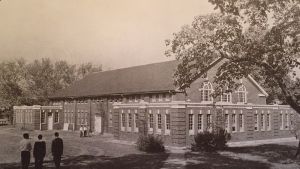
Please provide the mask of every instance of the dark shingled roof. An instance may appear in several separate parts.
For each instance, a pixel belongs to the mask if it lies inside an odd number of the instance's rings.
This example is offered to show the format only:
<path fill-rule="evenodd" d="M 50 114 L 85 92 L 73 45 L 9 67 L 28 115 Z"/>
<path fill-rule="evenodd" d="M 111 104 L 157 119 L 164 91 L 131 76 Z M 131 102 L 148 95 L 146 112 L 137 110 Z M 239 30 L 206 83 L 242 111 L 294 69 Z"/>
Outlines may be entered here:
<path fill-rule="evenodd" d="M 59 91 L 49 98 L 55 99 L 56 98 L 84 97 L 101 96 L 106 95 L 121 94 L 125 94 L 142 93 L 175 90 L 176 88 L 174 85 L 173 75 L 178 64 L 178 61 L 170 61 L 164 62 L 145 65 L 126 68 L 108 71 L 93 73 L 74 83 L 68 87 L 64 89 Z"/>

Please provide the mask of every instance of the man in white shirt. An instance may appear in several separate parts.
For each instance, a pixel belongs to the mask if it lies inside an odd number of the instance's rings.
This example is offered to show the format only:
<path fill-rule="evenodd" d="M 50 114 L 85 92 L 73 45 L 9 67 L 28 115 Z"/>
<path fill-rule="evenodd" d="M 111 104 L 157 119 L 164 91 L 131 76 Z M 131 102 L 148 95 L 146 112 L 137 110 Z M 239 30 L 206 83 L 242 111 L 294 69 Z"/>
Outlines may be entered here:
<path fill-rule="evenodd" d="M 23 136 L 24 139 L 20 142 L 20 148 L 19 148 L 21 152 L 21 159 L 22 169 L 28 169 L 28 168 L 30 161 L 30 152 L 32 148 L 32 147 L 31 143 L 29 139 L 29 135 L 28 133 L 24 133 Z"/>

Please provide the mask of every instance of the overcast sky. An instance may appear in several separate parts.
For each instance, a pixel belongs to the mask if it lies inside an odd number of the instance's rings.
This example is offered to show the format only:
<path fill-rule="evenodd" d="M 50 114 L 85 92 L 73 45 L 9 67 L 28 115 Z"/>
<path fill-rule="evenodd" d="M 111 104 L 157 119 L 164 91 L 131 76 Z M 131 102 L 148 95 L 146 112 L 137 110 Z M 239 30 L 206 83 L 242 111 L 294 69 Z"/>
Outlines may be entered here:
<path fill-rule="evenodd" d="M 172 33 L 179 31 L 181 26 L 186 24 L 190 24 L 195 16 L 214 12 L 212 5 L 205 0 L 2 0 L 0 3 L 0 61 L 23 57 L 30 61 L 39 58 L 47 57 L 57 60 L 67 60 L 68 62 L 77 64 L 89 62 L 96 64 L 101 64 L 106 68 L 118 68 L 163 61 L 171 59 L 164 56 L 165 47 L 164 40 L 172 37 Z"/>

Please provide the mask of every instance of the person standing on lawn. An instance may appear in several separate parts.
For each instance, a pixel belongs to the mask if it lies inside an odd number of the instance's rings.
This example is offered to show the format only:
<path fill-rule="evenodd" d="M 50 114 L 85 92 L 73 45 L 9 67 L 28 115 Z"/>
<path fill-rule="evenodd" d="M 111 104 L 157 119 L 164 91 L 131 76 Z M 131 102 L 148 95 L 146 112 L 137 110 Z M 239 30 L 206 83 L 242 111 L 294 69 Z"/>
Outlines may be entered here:
<path fill-rule="evenodd" d="M 34 144 L 33 155 L 35 159 L 35 169 L 42 169 L 43 165 L 43 161 L 46 153 L 46 145 L 45 141 L 42 140 L 42 135 L 38 135 L 38 139 Z"/>
<path fill-rule="evenodd" d="M 86 124 L 83 129 L 84 133 L 84 137 L 87 137 L 87 129 Z"/>
<path fill-rule="evenodd" d="M 21 159 L 21 161 L 22 169 L 28 169 L 28 167 L 30 163 L 30 152 L 32 148 L 32 147 L 31 143 L 29 139 L 29 135 L 28 133 L 24 133 L 23 136 L 24 139 L 20 142 Z"/>
<path fill-rule="evenodd" d="M 81 124 L 79 131 L 80 129 L 80 137 L 83 137 L 84 133 L 84 130 L 82 125 Z"/>
<path fill-rule="evenodd" d="M 52 144 L 51 148 L 54 162 L 57 169 L 61 168 L 60 167 L 61 157 L 63 153 L 63 141 L 60 137 L 59 139 L 59 133 L 57 132 L 55 132 L 55 138 L 52 142 Z"/>

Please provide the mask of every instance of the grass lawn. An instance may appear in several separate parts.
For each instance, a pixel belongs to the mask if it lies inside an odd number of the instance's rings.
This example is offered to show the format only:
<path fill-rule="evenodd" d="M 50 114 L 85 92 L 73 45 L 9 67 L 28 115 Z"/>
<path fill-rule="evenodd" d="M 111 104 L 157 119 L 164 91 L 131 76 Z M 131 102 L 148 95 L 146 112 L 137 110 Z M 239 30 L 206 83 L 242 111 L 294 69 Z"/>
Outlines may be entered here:
<path fill-rule="evenodd" d="M 64 153 L 62 161 L 62 169 L 94 169 L 98 168 L 109 169 L 123 169 L 146 168 L 150 168 L 157 169 L 162 167 L 163 163 L 168 157 L 168 153 L 160 154 L 146 154 L 138 151 L 134 146 L 117 144 L 115 143 L 109 143 L 109 137 L 101 136 L 96 136 L 80 138 L 78 133 L 76 132 L 59 131 L 61 137 L 64 141 Z M 22 139 L 22 134 L 26 131 L 22 131 L 9 127 L 0 127 L 0 169 L 20 169 L 20 153 L 18 149 L 20 140 Z M 51 142 L 54 137 L 54 131 L 29 131 L 30 137 L 33 143 L 36 139 L 38 134 L 42 134 L 46 142 L 47 150 L 44 166 L 44 168 L 55 168 L 52 161 L 51 150 Z M 31 157 L 31 168 L 34 169 L 34 159 Z"/>
<path fill-rule="evenodd" d="M 208 169 L 300 169 L 300 156 L 296 160 L 294 157 L 297 147 L 297 142 L 284 143 L 278 144 L 269 144 L 256 146 L 240 147 L 231 147 L 223 151 L 213 153 L 197 152 L 193 152 L 189 151 L 184 153 L 169 152 L 161 154 L 148 154 L 140 152 L 134 146 L 114 143 L 109 142 L 112 137 L 106 136 L 95 136 L 83 138 L 79 138 L 78 132 L 73 132 L 59 131 L 60 135 L 64 141 L 64 155 L 62 161 L 62 169 L 157 169 L 161 168 Z M 4 127 L 0 127 L 0 169 L 20 169 L 20 153 L 18 149 L 20 141 L 24 132 L 8 126 Z M 50 153 L 51 143 L 55 131 L 28 131 L 33 143 L 39 133 L 43 135 L 47 145 L 47 154 L 45 159 L 44 168 L 50 169 L 54 169 L 54 165 L 52 161 L 52 157 Z M 30 168 L 34 168 L 32 157 Z"/>
<path fill-rule="evenodd" d="M 187 164 L 184 168 L 190 169 L 207 168 L 211 169 L 215 168 L 246 169 L 300 169 L 300 162 L 299 158 L 294 158 L 296 151 L 297 147 L 297 142 L 288 142 L 290 143 L 272 144 L 268 144 L 255 146 L 239 147 L 228 147 L 225 151 L 221 151 L 213 153 L 195 152 L 189 152 L 185 154 L 187 159 Z"/>

